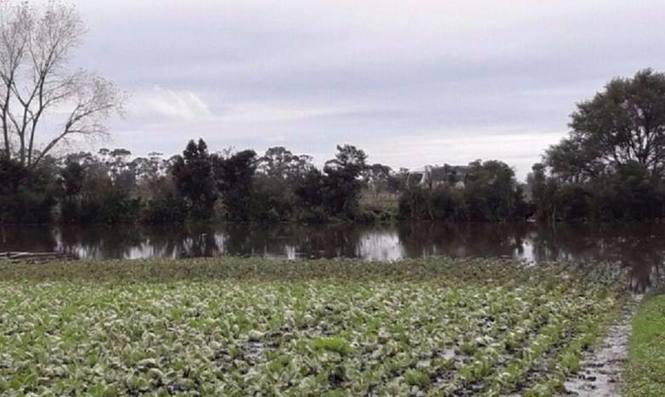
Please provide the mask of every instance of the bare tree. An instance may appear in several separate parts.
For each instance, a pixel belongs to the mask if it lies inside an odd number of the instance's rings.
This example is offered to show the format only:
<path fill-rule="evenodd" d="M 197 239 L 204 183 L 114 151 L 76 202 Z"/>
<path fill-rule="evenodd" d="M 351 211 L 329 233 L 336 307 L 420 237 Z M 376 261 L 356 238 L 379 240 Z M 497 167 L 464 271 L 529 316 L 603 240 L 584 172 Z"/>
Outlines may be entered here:
<path fill-rule="evenodd" d="M 74 7 L 53 1 L 42 7 L 32 7 L 26 1 L 15 5 L 8 0 L 0 0 L 0 125 L 3 143 L 2 152 L 8 158 L 15 156 L 23 166 L 33 167 L 57 146 L 75 136 L 92 136 L 107 133 L 103 123 L 113 112 L 121 110 L 122 97 L 112 82 L 80 70 L 71 71 L 69 63 L 72 51 L 78 46 L 85 32 L 84 24 Z M 58 129 L 49 133 L 49 139 L 39 149 L 37 140 L 44 115 L 56 109 L 67 114 Z"/>

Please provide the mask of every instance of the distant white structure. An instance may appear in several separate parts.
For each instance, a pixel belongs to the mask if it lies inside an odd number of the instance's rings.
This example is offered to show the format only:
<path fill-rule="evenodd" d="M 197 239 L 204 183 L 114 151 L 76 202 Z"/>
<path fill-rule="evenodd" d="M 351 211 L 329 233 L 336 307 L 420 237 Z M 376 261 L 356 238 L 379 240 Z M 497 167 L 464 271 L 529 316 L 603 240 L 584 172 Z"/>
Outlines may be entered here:
<path fill-rule="evenodd" d="M 439 186 L 451 186 L 457 188 L 463 188 L 469 166 L 459 166 L 444 164 L 443 166 L 433 165 L 427 165 L 421 170 L 409 171 L 408 184 L 416 184 L 423 187 L 432 188 Z"/>

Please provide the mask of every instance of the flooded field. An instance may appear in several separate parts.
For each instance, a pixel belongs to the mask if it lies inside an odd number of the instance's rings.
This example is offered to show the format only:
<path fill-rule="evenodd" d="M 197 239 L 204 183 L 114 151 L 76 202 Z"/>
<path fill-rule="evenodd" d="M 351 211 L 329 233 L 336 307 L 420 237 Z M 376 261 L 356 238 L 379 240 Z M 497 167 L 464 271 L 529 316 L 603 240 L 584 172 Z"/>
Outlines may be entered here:
<path fill-rule="evenodd" d="M 391 225 L 299 225 L 287 224 L 267 225 L 243 224 L 208 226 L 172 226 L 148 228 L 132 226 L 97 227 L 0 227 L 0 251 L 58 251 L 73 254 L 83 259 L 130 259 L 241 256 L 252 256 L 283 259 L 314 258 L 348 258 L 387 261 L 430 256 L 471 257 L 497 257 L 518 259 L 533 263 L 557 261 L 594 262 L 603 261 L 618 261 L 631 269 L 633 289 L 646 289 L 660 274 L 665 257 L 665 226 L 658 224 L 559 225 L 555 227 L 532 224 L 471 224 L 457 225 L 417 222 Z"/>

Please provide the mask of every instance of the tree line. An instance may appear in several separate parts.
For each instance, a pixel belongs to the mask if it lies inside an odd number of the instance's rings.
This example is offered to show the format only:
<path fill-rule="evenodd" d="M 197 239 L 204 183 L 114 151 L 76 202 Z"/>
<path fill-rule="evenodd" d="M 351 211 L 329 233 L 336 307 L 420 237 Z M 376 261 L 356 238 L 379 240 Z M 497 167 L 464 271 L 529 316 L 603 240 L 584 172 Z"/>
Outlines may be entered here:
<path fill-rule="evenodd" d="M 402 169 L 396 171 L 383 164 L 370 164 L 364 151 L 351 145 L 339 145 L 335 157 L 319 168 L 314 165 L 311 156 L 293 153 L 284 147 L 272 147 L 260 156 L 253 150 L 210 152 L 204 140 L 190 141 L 181 154 L 167 159 L 156 153 L 134 159 L 125 149 L 103 149 L 97 153 L 74 153 L 61 158 L 44 155 L 38 164 L 25 163 L 20 156 L 0 155 L 0 223 L 39 223 L 53 221 L 65 223 L 107 223 L 130 222 L 159 223 L 195 221 L 273 222 L 286 221 L 311 222 L 410 219 L 452 221 L 521 221 L 531 218 L 547 221 L 614 221 L 662 219 L 665 214 L 665 75 L 644 69 L 631 78 L 611 80 L 593 99 L 580 103 L 571 117 L 569 136 L 547 150 L 541 162 L 535 164 L 525 183 L 518 183 L 512 167 L 500 161 L 475 161 L 463 167 L 445 166 L 419 172 Z"/>
<path fill-rule="evenodd" d="M 571 118 L 569 136 L 547 150 L 523 184 L 516 181 L 512 167 L 500 161 L 475 161 L 465 166 L 444 166 L 416 172 L 368 163 L 366 152 L 349 145 L 338 146 L 336 156 L 319 169 L 313 165 L 311 156 L 295 154 L 282 147 L 271 148 L 262 156 L 251 150 L 210 152 L 203 140 L 189 142 L 182 154 L 166 159 L 155 153 L 134 159 L 126 149 L 55 156 L 68 141 L 106 134 L 105 120 L 122 109 L 124 97 L 109 80 L 72 67 L 70 61 L 85 32 L 85 26 L 75 8 L 54 0 L 36 7 L 27 2 L 0 0 L 0 223 L 39 223 L 52 221 L 68 223 L 179 222 L 204 220 L 324 222 L 334 220 L 372 221 L 401 218 L 453 221 L 517 221 L 532 218 L 547 221 L 598 221 L 662 219 L 665 214 L 665 75 L 646 68 L 631 78 L 614 78 L 593 99 L 579 103 Z"/>
<path fill-rule="evenodd" d="M 571 119 L 569 136 L 547 150 L 541 162 L 535 164 L 525 183 L 518 183 L 512 167 L 500 161 L 475 161 L 465 166 L 444 166 L 418 172 L 401 169 L 396 171 L 383 164 L 370 164 L 364 151 L 352 145 L 339 145 L 335 156 L 319 168 L 314 165 L 311 156 L 293 153 L 284 147 L 272 147 L 260 156 L 253 150 L 210 152 L 203 139 L 189 141 L 182 154 L 166 159 L 156 153 L 134 159 L 125 149 L 103 149 L 96 153 L 73 153 L 60 158 L 44 154 L 38 164 L 27 164 L 18 156 L 0 155 L 0 223 L 113 223 L 124 222 L 167 223 L 193 221 L 280 222 L 368 221 L 402 219 L 485 222 L 522 221 L 530 218 L 548 221 L 614 221 L 662 219 L 665 214 L 665 74 L 644 70 L 627 79 L 614 79 L 592 99 L 579 104 Z"/>
<path fill-rule="evenodd" d="M 0 179 L 6 182 L 0 186 L 0 223 L 40 223 L 54 221 L 65 223 L 118 223 L 122 222 L 169 223 L 191 221 L 265 221 L 269 222 L 292 221 L 308 222 L 389 220 L 399 218 L 466 220 L 503 220 L 526 214 L 518 209 L 526 206 L 512 170 L 506 164 L 496 161 L 472 163 L 466 178 L 468 182 L 464 188 L 445 186 L 429 189 L 405 169 L 396 172 L 383 164 L 368 164 L 366 152 L 351 145 L 339 145 L 335 157 L 320 168 L 313 165 L 311 156 L 295 154 L 283 147 L 272 147 L 260 156 L 253 150 L 210 152 L 204 140 L 188 142 L 182 154 L 166 159 L 156 152 L 146 157 L 131 158 L 131 153 L 124 149 L 102 149 L 97 154 L 74 153 L 58 159 L 49 156 L 37 167 L 25 167 L 17 159 L 0 158 Z M 455 208 L 461 199 L 465 208 Z M 388 205 L 383 205 L 380 200 L 387 197 Z"/>

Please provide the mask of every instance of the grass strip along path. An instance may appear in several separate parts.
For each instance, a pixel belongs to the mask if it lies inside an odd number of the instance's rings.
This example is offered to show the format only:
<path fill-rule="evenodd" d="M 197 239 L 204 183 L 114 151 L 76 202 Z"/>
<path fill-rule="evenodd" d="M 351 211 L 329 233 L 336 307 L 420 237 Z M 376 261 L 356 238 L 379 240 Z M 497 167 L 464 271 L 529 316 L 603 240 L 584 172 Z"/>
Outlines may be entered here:
<path fill-rule="evenodd" d="M 624 395 L 639 397 L 649 396 L 659 397 L 665 395 L 665 294 L 647 296 L 642 303 L 633 321 L 633 327 L 629 343 L 629 361 L 625 376 Z"/>
<path fill-rule="evenodd" d="M 287 396 L 406 395 L 457 395 L 519 393 L 525 395 L 549 395 L 561 390 L 564 379 L 578 368 L 581 352 L 589 348 L 615 317 L 623 300 L 621 274 L 615 267 L 600 265 L 587 270 L 555 264 L 531 267 L 504 260 L 436 258 L 389 263 L 326 260 L 285 262 L 231 258 L 214 260 L 74 262 L 39 264 L 0 264 L 0 395 L 80 395 L 105 396 L 132 395 L 283 395 Z"/>

